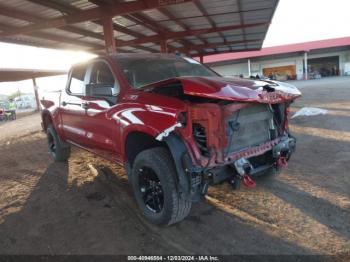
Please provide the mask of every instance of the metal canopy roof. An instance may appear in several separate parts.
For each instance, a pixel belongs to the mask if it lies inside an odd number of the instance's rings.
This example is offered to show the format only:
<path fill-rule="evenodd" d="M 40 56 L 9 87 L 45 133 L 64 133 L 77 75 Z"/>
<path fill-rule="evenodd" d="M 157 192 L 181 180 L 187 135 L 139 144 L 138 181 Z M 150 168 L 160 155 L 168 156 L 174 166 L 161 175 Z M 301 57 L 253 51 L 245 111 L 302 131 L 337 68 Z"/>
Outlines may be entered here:
<path fill-rule="evenodd" d="M 112 18 L 113 33 L 117 50 L 121 52 L 159 52 L 166 42 L 167 50 L 171 52 L 177 51 L 193 56 L 201 56 L 216 53 L 255 50 L 260 49 L 279 0 L 118 0 L 0 0 L 0 41 L 45 47 L 69 49 L 78 49 L 96 53 L 102 52 L 105 48 L 104 25 L 104 19 Z"/>
<path fill-rule="evenodd" d="M 62 75 L 66 74 L 67 72 L 63 70 L 42 70 L 22 69 L 9 69 L 1 68 L 0 71 L 0 82 L 5 82 L 18 81 L 36 78 L 41 77 L 53 76 Z"/>

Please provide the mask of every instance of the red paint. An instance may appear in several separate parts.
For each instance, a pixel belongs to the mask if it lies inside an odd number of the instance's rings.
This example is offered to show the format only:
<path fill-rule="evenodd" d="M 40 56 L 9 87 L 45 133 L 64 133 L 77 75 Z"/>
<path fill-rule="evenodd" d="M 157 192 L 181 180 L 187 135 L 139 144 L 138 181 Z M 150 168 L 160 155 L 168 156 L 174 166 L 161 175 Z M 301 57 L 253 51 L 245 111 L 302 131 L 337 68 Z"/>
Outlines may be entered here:
<path fill-rule="evenodd" d="M 294 94 L 281 91 L 277 89 L 281 87 L 277 87 L 275 92 L 267 92 L 262 89 L 262 87 L 272 82 L 259 81 L 253 80 L 216 77 L 179 77 L 159 82 L 148 86 L 149 87 L 155 88 L 164 86 L 173 82 L 181 82 L 185 94 L 204 97 L 208 98 L 228 100 L 232 101 L 249 102 L 269 103 L 272 104 L 279 103 L 287 101 L 291 101 L 301 95 L 300 92 Z"/>
<path fill-rule="evenodd" d="M 46 127 L 48 120 L 52 122 L 62 140 L 70 142 L 113 161 L 122 164 L 126 163 L 125 141 L 131 132 L 141 132 L 155 138 L 166 129 L 176 124 L 180 114 L 187 112 L 187 125 L 174 130 L 183 140 L 195 165 L 200 167 L 221 165 L 228 164 L 242 157 L 248 157 L 260 155 L 266 152 L 279 142 L 279 138 L 260 145 L 226 155 L 225 149 L 228 145 L 227 124 L 228 117 L 232 116 L 233 112 L 256 103 L 278 103 L 291 101 L 301 95 L 296 90 L 292 89 L 290 94 L 284 86 L 275 86 L 276 91 L 268 93 L 263 90 L 263 86 L 273 83 L 240 79 L 230 79 L 218 77 L 179 77 L 156 83 L 139 90 L 130 87 L 124 75 L 110 57 L 98 58 L 103 59 L 109 64 L 114 76 L 119 82 L 120 90 L 117 104 L 109 106 L 106 100 L 83 96 L 73 96 L 63 93 L 60 101 L 70 102 L 64 106 L 56 105 L 51 101 L 43 100 L 43 121 Z M 166 96 L 154 93 L 153 90 L 174 82 L 182 82 L 183 92 L 188 95 L 231 101 L 236 103 L 193 103 L 174 97 Z M 199 123 L 206 129 L 207 139 L 207 144 L 212 156 L 209 158 L 202 155 L 192 135 L 192 123 Z M 84 109 L 81 104 L 88 103 L 88 109 Z"/>
<path fill-rule="evenodd" d="M 282 156 L 278 158 L 277 161 L 277 167 L 279 168 L 283 168 L 287 167 L 288 163 L 286 157 Z"/>
<path fill-rule="evenodd" d="M 243 177 L 243 182 L 244 186 L 247 186 L 245 187 L 252 189 L 250 188 L 254 188 L 256 187 L 256 183 L 251 177 L 249 174 L 245 174 Z"/>

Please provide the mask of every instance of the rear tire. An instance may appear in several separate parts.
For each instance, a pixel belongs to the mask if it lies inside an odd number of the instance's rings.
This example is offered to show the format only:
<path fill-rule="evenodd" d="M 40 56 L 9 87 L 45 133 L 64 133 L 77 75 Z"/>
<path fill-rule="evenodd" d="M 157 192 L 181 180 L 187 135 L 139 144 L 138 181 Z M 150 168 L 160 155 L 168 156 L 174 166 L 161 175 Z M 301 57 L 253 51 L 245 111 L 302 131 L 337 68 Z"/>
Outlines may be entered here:
<path fill-rule="evenodd" d="M 158 147 L 143 151 L 136 156 L 131 174 L 131 181 L 137 202 L 144 216 L 151 222 L 158 225 L 170 225 L 178 222 L 184 219 L 189 213 L 191 208 L 192 202 L 183 199 L 180 196 L 176 186 L 176 179 L 177 175 L 173 160 L 168 150 L 164 148 Z"/>
<path fill-rule="evenodd" d="M 51 124 L 49 124 L 47 130 L 48 147 L 49 149 L 50 154 L 56 163 L 57 162 L 63 162 L 67 161 L 70 156 L 70 146 L 67 144 L 62 142 L 54 128 Z"/>

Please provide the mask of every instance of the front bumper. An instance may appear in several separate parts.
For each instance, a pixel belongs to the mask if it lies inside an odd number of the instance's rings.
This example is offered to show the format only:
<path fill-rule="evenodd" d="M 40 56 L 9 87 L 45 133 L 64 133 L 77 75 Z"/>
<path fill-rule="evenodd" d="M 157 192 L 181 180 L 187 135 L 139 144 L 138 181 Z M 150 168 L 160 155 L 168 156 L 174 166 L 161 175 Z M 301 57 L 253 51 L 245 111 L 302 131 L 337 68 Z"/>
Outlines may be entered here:
<path fill-rule="evenodd" d="M 287 135 L 255 147 L 251 147 L 234 153 L 230 155 L 224 160 L 228 161 L 223 165 L 215 167 L 209 170 L 209 173 L 212 180 L 210 184 L 217 184 L 235 177 L 244 177 L 244 175 L 248 174 L 252 176 L 257 176 L 272 172 L 273 173 L 277 172 L 283 168 L 295 150 L 295 146 L 296 142 L 295 138 Z M 243 165 L 249 164 L 249 171 L 241 172 L 246 169 Z"/>
<path fill-rule="evenodd" d="M 286 167 L 288 161 L 295 150 L 296 148 L 296 139 L 293 137 L 288 136 L 285 136 L 278 139 L 280 140 L 276 143 L 273 143 L 272 148 L 264 152 L 265 153 L 271 150 L 270 154 L 272 157 L 272 161 L 268 161 L 268 162 L 261 165 L 253 166 L 253 164 L 250 173 L 252 175 L 256 175 L 264 173 L 264 171 L 269 170 L 267 169 L 275 168 L 276 170 L 280 170 L 281 168 Z M 242 158 L 246 158 L 249 161 L 252 157 L 253 156 L 249 156 L 249 158 L 244 157 Z M 236 162 L 240 160 L 241 158 L 237 160 L 236 161 Z"/>
<path fill-rule="evenodd" d="M 253 157 L 262 155 L 267 152 L 271 150 L 272 150 L 274 158 L 278 158 L 278 154 L 284 153 L 282 154 L 287 154 L 289 160 L 290 155 L 295 151 L 296 139 L 293 137 L 288 136 L 284 136 L 278 138 L 259 145 L 257 146 L 251 147 L 235 152 L 228 154 L 228 155 L 225 159 L 225 164 L 229 164 L 241 158 L 251 158 Z"/>

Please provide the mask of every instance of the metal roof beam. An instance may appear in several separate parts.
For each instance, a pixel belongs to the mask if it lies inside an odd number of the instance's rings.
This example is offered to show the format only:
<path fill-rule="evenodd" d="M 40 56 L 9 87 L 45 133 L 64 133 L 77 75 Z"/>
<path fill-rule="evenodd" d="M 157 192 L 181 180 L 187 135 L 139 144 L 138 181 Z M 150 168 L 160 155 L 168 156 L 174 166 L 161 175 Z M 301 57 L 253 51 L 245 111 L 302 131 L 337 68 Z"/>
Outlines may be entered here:
<path fill-rule="evenodd" d="M 113 24 L 113 26 L 114 30 L 130 35 L 136 38 L 141 38 L 145 36 L 145 35 L 142 34 L 119 25 Z M 90 2 L 94 4 L 99 6 L 108 5 L 113 5 L 113 3 L 112 1 L 96 0 L 87 0 Z M 139 45 L 138 49 L 144 50 L 150 52 L 154 52 L 155 50 L 151 48 L 140 46 Z M 125 15 L 124 17 L 131 20 L 131 15 Z M 101 24 L 100 21 L 97 21 L 94 23 Z M 134 14 L 135 16 L 138 14 Z"/>
<path fill-rule="evenodd" d="M 117 46 L 132 46 L 150 42 L 158 42 L 162 40 L 175 39 L 180 39 L 189 36 L 194 36 L 206 34 L 215 32 L 219 32 L 239 29 L 260 26 L 268 24 L 266 23 L 252 23 L 254 24 L 249 24 L 237 25 L 212 28 L 205 29 L 191 30 L 176 32 L 167 32 L 165 33 L 161 36 L 158 35 L 145 37 L 138 39 L 128 41 L 120 42 L 119 43 L 117 39 Z"/>
<path fill-rule="evenodd" d="M 49 8 L 60 11 L 67 14 L 72 15 L 80 11 L 78 8 L 65 4 L 50 0 L 27 0 L 29 1 Z M 66 26 L 61 29 L 71 32 L 98 39 L 100 40 L 104 40 L 104 36 L 98 33 L 86 30 L 71 26 Z M 145 36 L 141 34 L 121 26 L 114 24 L 113 25 L 113 29 L 120 32 L 130 35 L 136 38 Z M 138 47 L 138 49 L 145 50 L 143 51 L 153 52 L 154 50 L 150 48 L 144 47 Z M 102 26 L 103 28 L 103 22 L 101 21 L 96 21 L 95 23 Z M 17 12 L 18 11 L 14 11 L 13 13 Z"/>
<path fill-rule="evenodd" d="M 147 28 L 161 36 L 164 33 L 170 31 L 166 28 L 165 28 L 158 23 L 141 14 L 137 13 L 133 13 L 135 14 L 124 15 L 123 17 L 132 21 L 137 24 L 139 24 Z M 89 0 L 89 2 L 91 2 L 97 5 L 111 5 L 113 1 L 109 0 Z M 164 8 L 159 8 L 158 12 L 159 11 L 161 12 L 169 18 L 174 20 L 174 16 Z M 167 46 L 166 40 L 162 39 L 159 42 L 160 47 L 160 51 L 164 50 L 164 46 Z M 185 40 L 180 40 L 181 44 L 185 46 L 185 45 L 189 45 L 191 44 L 189 41 Z M 185 30 L 189 29 L 187 27 L 182 25 L 183 29 Z"/>
<path fill-rule="evenodd" d="M 65 26 L 71 24 L 78 23 L 86 21 L 91 21 L 100 20 L 107 17 L 111 17 L 133 13 L 156 8 L 163 6 L 182 3 L 192 1 L 192 0 L 169 1 L 149 0 L 145 1 L 141 0 L 136 1 L 116 3 L 112 5 L 109 5 L 107 9 L 103 6 L 98 7 L 80 11 L 75 14 L 67 15 L 52 19 L 46 20 L 46 23 L 37 23 L 30 25 L 18 28 L 15 30 L 7 30 L 1 33 L 0 37 L 28 33 L 40 30 L 52 28 L 57 28 Z"/>
<path fill-rule="evenodd" d="M 217 28 L 216 24 L 213 20 L 209 15 L 205 8 L 203 6 L 199 1 L 195 1 L 194 3 L 196 6 L 207 20 L 213 28 Z M 225 42 L 226 42 L 226 38 L 225 37 L 222 33 L 223 32 L 218 32 L 218 33 L 223 40 Z"/>
<path fill-rule="evenodd" d="M 81 10 L 75 7 L 66 5 L 62 2 L 60 2 L 53 0 L 27 0 L 27 1 L 43 6 L 50 8 L 54 10 L 57 10 L 65 14 L 73 14 L 77 11 L 79 11 Z"/>
<path fill-rule="evenodd" d="M 202 18 L 202 17 L 206 18 L 209 17 L 211 18 L 215 16 L 229 15 L 243 13 L 247 13 L 257 11 L 267 11 L 272 9 L 270 8 L 258 8 L 256 9 L 250 9 L 239 11 L 233 11 L 216 13 L 211 15 L 195 15 L 183 17 L 181 17 L 173 19 L 165 19 L 159 20 L 159 22 L 176 21 L 181 21 L 187 19 Z"/>
<path fill-rule="evenodd" d="M 150 29 L 155 32 L 160 36 L 161 40 L 159 42 L 161 46 L 163 44 L 160 42 L 165 41 L 166 43 L 166 39 L 162 39 L 162 36 L 168 32 L 172 32 L 166 28 L 162 26 L 156 22 L 140 14 L 131 14 L 133 15 L 124 16 L 128 19 L 130 19 L 129 16 L 136 18 L 136 20 L 139 20 L 143 26 L 150 27 L 152 27 Z M 191 43 L 187 40 L 183 39 L 178 41 L 185 46 L 190 44 Z M 186 30 L 189 28 L 183 28 Z M 168 16 L 170 19 L 172 18 Z M 164 15 L 166 15 L 165 12 Z"/>
<path fill-rule="evenodd" d="M 159 11 L 176 23 L 180 26 L 185 30 L 190 30 L 190 29 L 184 22 L 180 20 L 176 20 L 176 17 L 169 11 L 165 8 L 160 8 Z M 193 44 L 189 41 L 185 39 L 183 39 L 182 41 L 181 39 L 181 44 L 185 46 L 188 46 Z M 204 39 L 198 36 L 197 36 L 202 42 L 206 43 L 208 42 Z"/>
<path fill-rule="evenodd" d="M 136 24 L 141 24 L 145 27 L 155 32 L 160 32 L 161 28 L 159 28 L 159 24 L 138 13 L 135 13 L 131 14 L 123 15 L 125 18 L 135 23 Z M 113 0 L 87 0 L 90 2 L 100 6 L 113 4 Z"/>
<path fill-rule="evenodd" d="M 0 69 L 0 82 L 20 81 L 23 80 L 34 78 L 62 75 L 67 74 L 67 72 L 66 71 L 62 71 L 56 70 L 58 71 L 52 70 L 35 70 L 15 69 Z"/>
<path fill-rule="evenodd" d="M 242 9 L 241 1 L 240 0 L 236 0 L 237 5 L 238 9 L 238 11 L 239 11 L 243 10 Z M 240 11 L 239 15 L 240 19 L 240 23 L 243 24 L 244 22 L 242 11 L 241 13 Z M 244 29 L 242 29 L 243 33 L 243 40 L 246 40 L 246 33 Z M 245 43 L 245 48 L 247 48 L 247 46 Z"/>
<path fill-rule="evenodd" d="M 55 10 L 58 10 L 69 15 L 73 15 L 78 13 L 81 10 L 73 6 L 56 2 L 57 1 L 43 0 L 28 0 L 28 1 L 44 6 L 48 7 Z M 144 35 L 121 26 L 114 24 L 113 25 L 114 30 L 133 36 L 137 38 Z M 99 1 L 95 0 L 97 1 L 89 1 L 97 5 Z M 99 25 L 103 26 L 103 22 L 95 22 Z M 102 38 L 103 40 L 103 35 Z"/>
<path fill-rule="evenodd" d="M 225 53 L 230 53 L 226 51 L 216 51 L 212 52 L 202 52 L 194 56 L 199 56 L 197 57 L 204 56 L 213 55 Z M 241 52 L 258 51 L 262 49 L 258 48 L 252 48 L 248 49 L 244 48 L 243 49 L 239 49 L 233 50 L 233 53 L 240 52 Z"/>
<path fill-rule="evenodd" d="M 105 42 L 106 52 L 108 54 L 115 54 L 116 52 L 116 42 L 114 38 L 113 25 L 113 21 L 111 17 L 109 18 L 105 18 L 103 21 L 103 26 Z"/>
<path fill-rule="evenodd" d="M 211 43 L 200 45 L 192 45 L 187 48 L 171 48 L 171 51 L 178 51 L 182 53 L 185 53 L 192 50 L 201 50 L 208 48 L 214 48 L 226 46 L 231 47 L 231 45 L 240 44 L 245 44 L 247 43 L 260 41 L 262 40 L 256 39 L 252 40 L 248 40 L 232 41 L 228 41 L 225 43 Z M 201 53 L 200 51 L 198 52 Z"/>
<path fill-rule="evenodd" d="M 40 17 L 10 8 L 0 5 L 0 15 L 1 15 L 9 17 L 14 18 L 32 23 L 45 23 L 46 21 L 44 18 Z M 94 32 L 79 28 L 71 26 L 66 26 L 61 28 L 59 28 L 65 31 L 90 37 L 102 40 L 104 39 L 102 35 Z"/>
<path fill-rule="evenodd" d="M 48 33 L 42 32 L 32 32 L 29 36 L 58 42 L 63 43 L 71 44 L 72 45 L 84 47 L 88 49 L 99 50 L 105 47 L 102 45 L 94 44 L 79 40 L 65 37 L 60 35 L 56 35 Z M 11 26 L 3 24 L 0 24 L 0 30 L 7 30 L 9 29 L 16 30 L 18 27 Z M 4 38 L 5 42 L 9 39 Z"/>
<path fill-rule="evenodd" d="M 161 33 L 161 32 L 163 29 L 158 23 L 140 14 L 136 13 L 134 14 L 124 15 L 124 17 L 132 21 L 137 24 L 143 24 L 141 25 L 157 33 Z"/>

